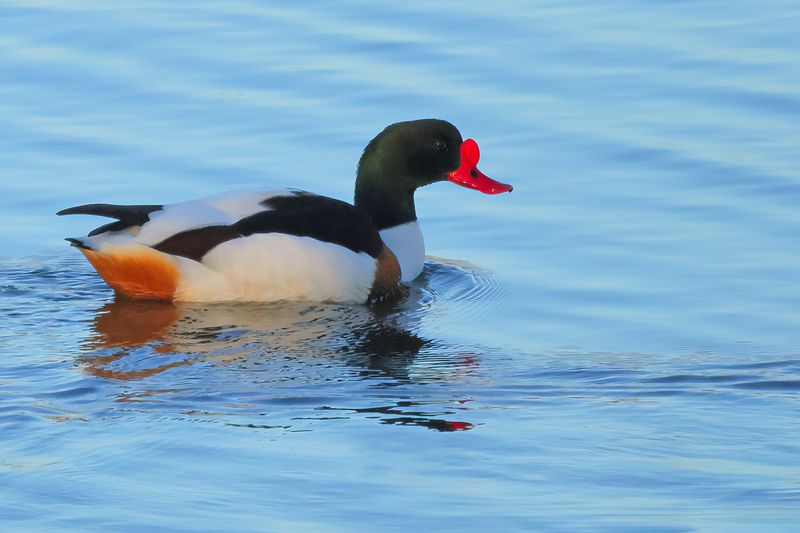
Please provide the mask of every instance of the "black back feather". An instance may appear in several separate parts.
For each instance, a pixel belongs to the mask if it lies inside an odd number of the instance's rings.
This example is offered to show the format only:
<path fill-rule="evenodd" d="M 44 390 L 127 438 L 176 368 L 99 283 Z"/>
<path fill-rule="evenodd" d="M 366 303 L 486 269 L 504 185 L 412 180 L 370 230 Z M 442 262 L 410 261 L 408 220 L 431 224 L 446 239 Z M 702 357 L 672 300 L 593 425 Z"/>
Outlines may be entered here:
<path fill-rule="evenodd" d="M 57 213 L 58 216 L 76 214 L 93 215 L 113 218 L 128 225 L 142 225 L 149 220 L 149 215 L 154 212 L 162 209 L 164 205 L 125 205 L 103 204 L 87 204 L 62 210 Z"/>
<path fill-rule="evenodd" d="M 121 231 L 126 229 L 134 225 L 123 221 L 115 221 L 96 228 L 89 233 L 87 237 L 91 237 L 102 233 L 109 232 Z"/>

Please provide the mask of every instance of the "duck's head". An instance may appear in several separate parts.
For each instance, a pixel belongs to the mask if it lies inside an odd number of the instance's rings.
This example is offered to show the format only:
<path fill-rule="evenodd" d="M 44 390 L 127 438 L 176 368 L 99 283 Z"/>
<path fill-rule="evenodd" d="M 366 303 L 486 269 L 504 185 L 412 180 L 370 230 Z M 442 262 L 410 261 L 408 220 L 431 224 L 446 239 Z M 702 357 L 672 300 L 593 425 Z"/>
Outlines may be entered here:
<path fill-rule="evenodd" d="M 447 121 L 435 119 L 423 119 L 392 124 L 386 128 L 367 145 L 359 163 L 355 194 L 355 204 L 368 211 L 381 229 L 416 220 L 413 195 L 417 188 L 440 181 L 447 181 L 488 194 L 494 194 L 512 191 L 512 186 L 495 181 L 478 170 L 477 165 L 480 155 L 477 143 L 471 139 L 463 140 L 459 130 Z"/>

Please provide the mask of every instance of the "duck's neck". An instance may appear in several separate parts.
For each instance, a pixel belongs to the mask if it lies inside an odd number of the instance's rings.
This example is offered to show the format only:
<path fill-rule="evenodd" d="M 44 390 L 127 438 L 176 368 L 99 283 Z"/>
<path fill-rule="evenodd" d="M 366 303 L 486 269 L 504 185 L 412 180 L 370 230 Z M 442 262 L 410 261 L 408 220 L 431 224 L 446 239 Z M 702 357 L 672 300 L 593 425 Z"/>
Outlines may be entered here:
<path fill-rule="evenodd" d="M 370 215 L 379 230 L 384 243 L 390 248 L 397 258 L 401 268 L 401 281 L 410 281 L 420 274 L 424 265 L 425 250 L 423 237 L 417 221 L 414 200 L 414 189 L 403 185 L 404 180 L 393 179 L 376 173 L 370 173 L 370 165 L 365 165 L 362 159 L 356 184 L 354 205 Z"/>
<path fill-rule="evenodd" d="M 374 186 L 370 183 L 358 180 L 356 185 L 354 205 L 368 214 L 380 230 L 382 230 L 415 221 L 417 218 L 414 201 L 414 191 L 398 188 Z"/>
<path fill-rule="evenodd" d="M 365 149 L 359 162 L 355 186 L 354 205 L 368 214 L 380 230 L 382 230 L 417 220 L 414 202 L 414 194 L 416 187 L 407 175 L 406 166 L 396 150 L 386 150 L 387 130 L 371 141 Z"/>

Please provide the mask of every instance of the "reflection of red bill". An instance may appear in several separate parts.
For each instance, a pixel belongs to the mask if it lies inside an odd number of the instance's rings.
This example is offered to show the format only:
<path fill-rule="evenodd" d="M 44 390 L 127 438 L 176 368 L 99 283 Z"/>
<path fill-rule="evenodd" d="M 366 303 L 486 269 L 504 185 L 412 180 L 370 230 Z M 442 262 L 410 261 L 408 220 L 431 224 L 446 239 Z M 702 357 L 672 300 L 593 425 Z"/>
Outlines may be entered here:
<path fill-rule="evenodd" d="M 511 192 L 514 188 L 510 185 L 498 182 L 490 178 L 478 170 L 477 166 L 480 156 L 479 148 L 476 142 L 471 139 L 466 139 L 461 146 L 461 164 L 458 169 L 448 174 L 449 181 L 465 187 L 477 190 L 486 194 L 496 194 L 504 192 Z"/>

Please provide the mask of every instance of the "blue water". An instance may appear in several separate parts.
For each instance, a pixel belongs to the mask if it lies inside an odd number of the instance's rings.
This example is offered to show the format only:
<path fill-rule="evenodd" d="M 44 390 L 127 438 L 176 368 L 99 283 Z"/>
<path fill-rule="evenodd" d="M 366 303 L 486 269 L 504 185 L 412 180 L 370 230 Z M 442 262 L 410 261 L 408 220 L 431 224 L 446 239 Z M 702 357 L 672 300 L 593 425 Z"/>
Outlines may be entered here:
<path fill-rule="evenodd" d="M 7 531 L 565 531 L 795 531 L 800 517 L 800 57 L 800 4 L 794 1 L 428 2 L 187 2 L 11 1 L 0 6 L 0 522 Z M 406 301 L 377 308 L 321 304 L 165 305 L 119 301 L 62 237 L 84 234 L 94 222 L 82 217 L 56 218 L 55 210 L 84 202 L 165 203 L 238 188 L 293 186 L 349 200 L 356 162 L 365 143 L 390 122 L 427 117 L 447 118 L 482 146 L 481 170 L 516 187 L 512 194 L 490 197 L 442 183 L 419 191 L 417 204 L 431 258 Z"/>

